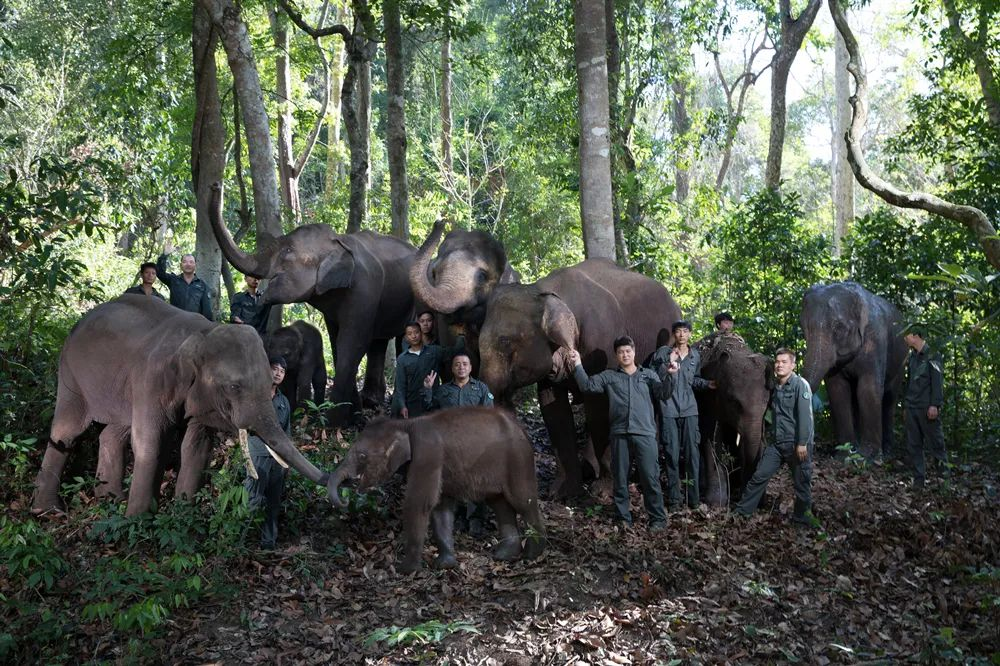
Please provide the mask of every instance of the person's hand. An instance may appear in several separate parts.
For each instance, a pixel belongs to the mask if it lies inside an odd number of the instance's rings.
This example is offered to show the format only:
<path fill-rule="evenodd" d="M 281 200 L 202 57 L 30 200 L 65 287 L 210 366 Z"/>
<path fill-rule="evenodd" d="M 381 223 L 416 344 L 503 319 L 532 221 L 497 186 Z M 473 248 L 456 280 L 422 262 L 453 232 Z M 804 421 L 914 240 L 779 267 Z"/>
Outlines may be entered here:
<path fill-rule="evenodd" d="M 937 419 L 939 415 L 939 408 L 935 406 L 929 406 L 927 412 L 927 418 L 932 421 Z"/>
<path fill-rule="evenodd" d="M 424 388 L 431 389 L 434 385 L 434 383 L 438 376 L 436 372 L 432 370 L 428 375 L 424 378 L 423 383 Z"/>
<path fill-rule="evenodd" d="M 674 374 L 678 373 L 680 367 L 678 362 L 672 358 L 666 368 L 667 374 Z"/>
<path fill-rule="evenodd" d="M 708 388 L 711 389 L 717 389 L 717 382 L 714 380 L 709 380 L 708 383 Z"/>
<path fill-rule="evenodd" d="M 408 409 L 407 407 L 403 407 L 400 412 L 400 414 L 403 419 L 407 419 L 409 418 L 409 414 Z"/>
<path fill-rule="evenodd" d="M 163 253 L 169 255 L 173 253 L 176 249 L 171 240 L 165 238 L 163 248 Z"/>
<path fill-rule="evenodd" d="M 573 368 L 577 366 L 582 364 L 581 357 L 577 349 L 571 349 L 568 354 L 568 358 Z"/>
<path fill-rule="evenodd" d="M 675 349 L 671 351 L 670 358 L 671 363 L 676 363 L 679 365 L 680 360 L 680 356 L 677 350 Z"/>
<path fill-rule="evenodd" d="M 245 322 L 240 318 L 236 316 L 235 315 L 232 319 L 232 323 L 240 324 L 244 324 Z"/>
<path fill-rule="evenodd" d="M 806 462 L 808 454 L 808 450 L 806 445 L 798 445 L 796 448 L 796 453 L 800 462 Z"/>

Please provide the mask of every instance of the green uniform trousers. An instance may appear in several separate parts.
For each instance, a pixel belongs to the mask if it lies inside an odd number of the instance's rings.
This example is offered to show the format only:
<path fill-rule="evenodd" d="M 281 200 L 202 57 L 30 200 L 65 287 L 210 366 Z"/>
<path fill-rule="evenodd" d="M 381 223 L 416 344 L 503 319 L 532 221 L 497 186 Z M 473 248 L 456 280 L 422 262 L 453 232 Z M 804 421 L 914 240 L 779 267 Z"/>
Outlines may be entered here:
<path fill-rule="evenodd" d="M 807 461 L 800 462 L 795 452 L 795 442 L 781 442 L 765 448 L 754 474 L 744 490 L 742 497 L 734 512 L 749 516 L 755 511 L 766 490 L 768 482 L 778 470 L 783 462 L 788 463 L 792 475 L 795 497 L 793 521 L 807 522 L 806 514 L 811 506 L 812 444 L 808 446 Z"/>
<path fill-rule="evenodd" d="M 285 469 L 268 454 L 264 455 L 251 455 L 251 461 L 258 475 L 258 479 L 254 479 L 248 475 L 244 484 L 249 496 L 249 504 L 251 509 L 258 510 L 263 509 L 264 518 L 261 528 L 260 548 L 272 551 L 275 547 L 278 531 L 278 520 L 281 510 L 281 501 L 285 483 Z"/>
<path fill-rule="evenodd" d="M 690 508 L 697 508 L 700 501 L 699 489 L 700 451 L 699 417 L 695 415 L 684 417 L 661 417 L 661 437 L 665 454 L 668 482 L 668 505 L 672 510 L 679 507 L 684 500 Z M 685 457 L 686 493 L 681 493 L 679 462 L 682 449 Z"/>
<path fill-rule="evenodd" d="M 914 470 L 914 480 L 921 484 L 926 478 L 925 457 L 925 448 L 929 448 L 934 459 L 940 464 L 947 462 L 947 457 L 942 425 L 940 416 L 934 420 L 927 419 L 927 407 L 914 408 L 907 407 L 905 411 L 905 425 L 907 446 L 910 462 Z"/>
<path fill-rule="evenodd" d="M 631 462 L 630 457 L 630 448 L 634 449 L 644 504 L 650 524 L 666 522 L 666 518 L 659 478 L 658 449 L 656 439 L 653 435 L 611 434 L 611 464 L 614 484 L 613 495 L 614 503 L 618 519 L 628 524 L 632 523 L 628 485 L 628 480 Z"/>

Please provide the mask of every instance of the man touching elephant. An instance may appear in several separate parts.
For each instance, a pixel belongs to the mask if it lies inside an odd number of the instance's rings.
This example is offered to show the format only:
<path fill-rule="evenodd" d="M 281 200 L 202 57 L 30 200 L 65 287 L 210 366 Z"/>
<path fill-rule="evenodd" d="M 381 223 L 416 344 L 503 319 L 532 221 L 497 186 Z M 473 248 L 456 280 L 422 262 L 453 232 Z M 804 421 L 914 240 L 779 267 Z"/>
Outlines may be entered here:
<path fill-rule="evenodd" d="M 264 293 L 258 290 L 259 281 L 255 276 L 245 275 L 246 289 L 233 297 L 230 307 L 231 322 L 237 324 L 243 324 L 251 326 L 262 336 L 267 335 L 267 326 L 272 306 L 263 302 Z"/>
<path fill-rule="evenodd" d="M 635 362 L 635 344 L 629 336 L 623 336 L 614 341 L 614 349 L 618 364 L 618 369 L 604 371 L 589 377 L 583 367 L 580 353 L 574 348 L 568 353 L 577 385 L 583 393 L 605 394 L 609 401 L 613 494 L 617 519 L 626 525 L 632 524 L 628 486 L 628 475 L 630 468 L 630 446 L 635 449 L 640 480 L 650 532 L 664 531 L 667 521 L 660 484 L 656 432 L 652 399 L 667 400 L 674 390 L 679 366 L 672 360 L 658 374 L 646 368 L 639 368 Z"/>

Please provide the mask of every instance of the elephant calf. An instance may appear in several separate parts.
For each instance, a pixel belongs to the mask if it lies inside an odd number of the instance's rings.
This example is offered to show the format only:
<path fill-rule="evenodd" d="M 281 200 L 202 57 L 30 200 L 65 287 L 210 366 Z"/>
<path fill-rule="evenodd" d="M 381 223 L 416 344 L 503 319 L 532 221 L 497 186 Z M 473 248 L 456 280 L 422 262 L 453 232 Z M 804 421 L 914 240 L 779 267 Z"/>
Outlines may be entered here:
<path fill-rule="evenodd" d="M 419 568 L 428 525 L 430 521 L 439 552 L 433 566 L 440 568 L 456 568 L 453 533 L 455 500 L 488 502 L 495 512 L 501 540 L 493 553 L 494 559 L 508 561 L 522 557 L 522 544 L 517 522 L 517 513 L 522 516 L 531 529 L 523 548 L 523 557 L 530 559 L 539 556 L 545 547 L 545 534 L 539 504 L 532 446 L 523 430 L 510 413 L 500 409 L 470 407 L 444 410 L 414 419 L 376 421 L 369 425 L 357 439 L 330 481 L 332 501 L 342 509 L 345 504 L 336 491 L 342 482 L 357 480 L 359 490 L 366 490 L 383 483 L 406 462 L 410 463 L 403 506 L 404 555 L 397 565 L 397 571 L 411 572 Z"/>
<path fill-rule="evenodd" d="M 327 372 L 323 352 L 322 335 L 318 329 L 303 321 L 296 321 L 288 326 L 281 327 L 264 338 L 264 346 L 269 357 L 280 356 L 285 359 L 287 366 L 286 377 L 279 388 L 288 400 L 293 410 L 303 406 L 306 400 L 312 400 L 317 406 L 324 401 L 327 381 Z"/>

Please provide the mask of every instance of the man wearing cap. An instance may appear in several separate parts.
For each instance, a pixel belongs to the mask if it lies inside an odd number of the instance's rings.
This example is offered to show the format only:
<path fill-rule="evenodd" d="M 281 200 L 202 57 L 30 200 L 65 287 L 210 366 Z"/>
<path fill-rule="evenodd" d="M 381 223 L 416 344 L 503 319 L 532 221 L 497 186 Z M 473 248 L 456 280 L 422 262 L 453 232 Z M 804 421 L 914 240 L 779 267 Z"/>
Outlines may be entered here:
<path fill-rule="evenodd" d="M 124 294 L 134 294 L 157 297 L 161 300 L 166 300 L 153 286 L 157 278 L 157 268 L 155 263 L 151 262 L 146 262 L 141 264 L 140 269 L 141 280 L 140 284 L 126 290 Z"/>
<path fill-rule="evenodd" d="M 258 477 L 255 481 L 249 474 L 245 483 L 251 508 L 264 510 L 264 518 L 261 528 L 260 548 L 264 550 L 274 550 L 276 543 L 281 500 L 284 488 L 286 470 L 270 455 L 264 441 L 254 433 L 249 438 L 249 448 L 251 460 Z M 278 388 L 285 376 L 287 364 L 283 357 L 276 356 L 269 359 L 272 376 L 272 403 L 279 425 L 287 435 L 291 436 L 290 423 L 291 410 L 289 402 Z"/>
<path fill-rule="evenodd" d="M 914 470 L 913 485 L 917 489 L 924 486 L 926 474 L 924 448 L 930 448 L 936 466 L 943 468 L 947 461 L 940 411 L 943 404 L 943 368 L 941 355 L 930 348 L 925 339 L 925 331 L 923 325 L 913 325 L 903 337 L 910 350 L 907 361 L 907 381 L 905 397 L 905 423 L 907 447 L 911 464 Z"/>
<path fill-rule="evenodd" d="M 654 354 L 650 364 L 653 370 L 658 371 L 673 360 L 679 365 L 675 389 L 669 398 L 661 401 L 660 432 L 660 441 L 665 453 L 668 479 L 668 511 L 679 511 L 685 500 L 689 508 L 696 509 L 700 503 L 699 478 L 700 474 L 700 444 L 698 407 L 694 391 L 715 388 L 715 383 L 699 377 L 700 365 L 700 353 L 689 345 L 691 326 L 689 322 L 682 320 L 671 326 L 675 342 L 674 347 L 662 346 Z M 686 462 L 686 493 L 681 493 L 679 464 L 682 451 Z"/>

